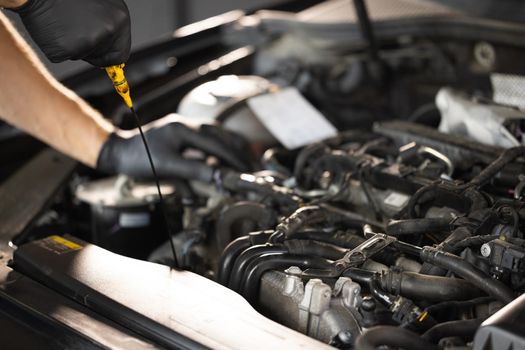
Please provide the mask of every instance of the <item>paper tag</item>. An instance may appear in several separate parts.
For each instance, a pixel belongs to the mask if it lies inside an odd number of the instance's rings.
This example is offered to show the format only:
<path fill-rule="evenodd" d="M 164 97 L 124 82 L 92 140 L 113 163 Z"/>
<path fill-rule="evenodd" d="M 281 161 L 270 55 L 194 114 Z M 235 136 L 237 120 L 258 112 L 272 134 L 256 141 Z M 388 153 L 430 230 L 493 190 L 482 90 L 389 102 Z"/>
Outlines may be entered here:
<path fill-rule="evenodd" d="M 277 140 L 288 149 L 294 149 L 332 137 L 337 136 L 337 129 L 316 109 L 304 98 L 296 88 L 290 87 L 275 93 L 257 96 L 249 99 L 248 104 L 251 109 L 260 121 Z"/>

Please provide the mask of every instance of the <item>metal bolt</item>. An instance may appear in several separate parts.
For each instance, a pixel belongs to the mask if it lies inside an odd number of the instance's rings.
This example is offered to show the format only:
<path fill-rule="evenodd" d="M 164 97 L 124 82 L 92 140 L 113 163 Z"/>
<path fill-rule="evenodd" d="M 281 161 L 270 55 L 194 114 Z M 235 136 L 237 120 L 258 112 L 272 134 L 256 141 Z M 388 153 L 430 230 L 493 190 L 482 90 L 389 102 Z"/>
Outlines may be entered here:
<path fill-rule="evenodd" d="M 482 245 L 480 249 L 480 252 L 483 257 L 489 257 L 491 254 L 491 249 L 490 245 L 489 245 L 485 243 L 485 244 Z"/>
<path fill-rule="evenodd" d="M 335 268 L 337 271 L 341 271 L 345 269 L 346 265 L 344 262 L 340 261 L 339 261 L 335 263 Z"/>
<path fill-rule="evenodd" d="M 490 43 L 486 42 L 480 42 L 475 45 L 474 50 L 474 57 L 478 64 L 480 64 L 483 68 L 490 69 L 495 65 L 496 61 L 496 51 L 494 47 Z"/>

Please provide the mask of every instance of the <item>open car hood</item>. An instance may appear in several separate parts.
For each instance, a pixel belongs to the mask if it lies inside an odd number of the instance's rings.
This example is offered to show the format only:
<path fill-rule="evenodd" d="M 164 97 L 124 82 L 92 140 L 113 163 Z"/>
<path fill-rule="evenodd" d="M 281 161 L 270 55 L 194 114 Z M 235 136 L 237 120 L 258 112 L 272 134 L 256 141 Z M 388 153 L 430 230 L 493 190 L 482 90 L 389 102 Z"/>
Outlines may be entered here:
<path fill-rule="evenodd" d="M 470 0 L 430 0 L 436 3 L 439 3 L 448 7 L 453 8 L 470 16 L 480 17 L 505 21 L 514 22 L 525 22 L 525 4 L 519 0 L 478 0 L 474 1 Z"/>

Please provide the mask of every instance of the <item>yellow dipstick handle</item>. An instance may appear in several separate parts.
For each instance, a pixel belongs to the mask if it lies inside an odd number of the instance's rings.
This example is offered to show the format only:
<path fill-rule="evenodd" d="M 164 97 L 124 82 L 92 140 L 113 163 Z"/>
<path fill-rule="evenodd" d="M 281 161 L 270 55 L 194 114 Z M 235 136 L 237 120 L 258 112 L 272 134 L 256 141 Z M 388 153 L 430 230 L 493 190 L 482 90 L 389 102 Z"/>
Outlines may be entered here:
<path fill-rule="evenodd" d="M 116 65 L 104 68 L 105 69 L 115 88 L 117 92 L 124 100 L 127 106 L 131 109 L 133 106 L 132 100 L 130 94 L 130 90 L 129 85 L 125 77 L 124 71 L 125 63 L 120 65 Z"/>

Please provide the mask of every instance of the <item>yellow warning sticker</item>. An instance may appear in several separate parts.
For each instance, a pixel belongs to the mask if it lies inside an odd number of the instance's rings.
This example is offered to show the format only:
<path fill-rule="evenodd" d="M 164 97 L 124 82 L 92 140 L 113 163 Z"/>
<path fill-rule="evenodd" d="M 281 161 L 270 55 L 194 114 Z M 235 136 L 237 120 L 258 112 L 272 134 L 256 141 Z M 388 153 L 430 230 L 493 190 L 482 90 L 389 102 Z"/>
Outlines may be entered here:
<path fill-rule="evenodd" d="M 37 244 L 43 248 L 53 252 L 56 254 L 61 254 L 69 252 L 81 250 L 83 246 L 57 235 L 54 235 L 47 238 L 37 242 Z"/>
<path fill-rule="evenodd" d="M 51 236 L 50 238 L 57 243 L 61 244 L 73 250 L 78 250 L 82 249 L 82 246 L 78 244 L 68 240 L 60 236 L 54 235 L 55 236 Z"/>

